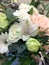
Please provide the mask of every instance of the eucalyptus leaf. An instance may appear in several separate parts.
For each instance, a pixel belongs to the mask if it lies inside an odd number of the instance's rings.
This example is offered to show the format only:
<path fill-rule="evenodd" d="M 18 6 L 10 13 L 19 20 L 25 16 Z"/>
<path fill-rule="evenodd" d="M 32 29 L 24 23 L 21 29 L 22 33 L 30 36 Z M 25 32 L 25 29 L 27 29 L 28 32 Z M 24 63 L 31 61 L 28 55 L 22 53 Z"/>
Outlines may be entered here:
<path fill-rule="evenodd" d="M 16 43 L 18 44 L 17 49 L 17 53 L 20 54 L 26 50 L 26 46 L 24 41 L 20 40 Z"/>
<path fill-rule="evenodd" d="M 16 52 L 17 50 L 17 44 L 15 43 L 12 44 L 8 46 L 10 52 Z"/>
<path fill-rule="evenodd" d="M 21 40 L 19 40 L 19 41 L 8 46 L 10 52 L 17 52 L 19 54 L 23 52 L 26 48 L 27 47 L 23 44 L 26 43 Z"/>
<path fill-rule="evenodd" d="M 19 58 L 16 58 L 11 65 L 20 65 L 20 63 Z"/>
<path fill-rule="evenodd" d="M 14 10 L 12 9 L 13 8 L 7 7 L 5 11 L 5 15 L 6 13 L 7 17 L 11 23 L 13 21 L 17 18 L 13 16 L 13 14 Z"/>
<path fill-rule="evenodd" d="M 20 44 L 17 48 L 17 53 L 19 54 L 23 52 L 26 48 L 26 47 L 23 43 L 21 46 Z"/>
<path fill-rule="evenodd" d="M 49 36 L 44 36 L 41 38 L 41 42 L 45 44 L 46 44 L 47 41 L 48 43 Z"/>

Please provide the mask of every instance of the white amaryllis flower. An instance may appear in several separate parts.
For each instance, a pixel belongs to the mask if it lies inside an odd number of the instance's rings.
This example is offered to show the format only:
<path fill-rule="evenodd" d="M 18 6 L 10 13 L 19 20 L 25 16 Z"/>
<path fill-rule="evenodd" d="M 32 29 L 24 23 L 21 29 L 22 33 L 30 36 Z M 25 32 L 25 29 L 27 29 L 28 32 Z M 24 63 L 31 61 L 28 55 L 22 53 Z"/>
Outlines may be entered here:
<path fill-rule="evenodd" d="M 8 39 L 9 37 L 9 42 L 14 43 L 18 41 L 21 37 L 21 25 L 20 27 L 19 23 L 15 22 L 10 28 L 9 30 L 9 34 Z"/>
<path fill-rule="evenodd" d="M 30 21 L 25 20 L 27 21 L 25 22 L 21 22 L 20 26 L 21 25 L 22 37 L 20 38 L 24 41 L 25 41 L 29 38 L 31 37 L 35 37 L 38 33 L 39 29 L 37 28 L 39 28 L 37 24 L 34 24 Z"/>
<path fill-rule="evenodd" d="M 27 5 L 27 4 L 21 3 L 19 7 L 19 10 L 17 10 L 13 13 L 14 16 L 17 16 L 17 18 L 19 18 L 20 23 L 19 26 L 17 27 L 17 25 L 15 24 L 16 25 L 16 30 L 17 28 L 21 28 L 21 30 L 18 29 L 19 30 L 19 33 L 21 31 L 21 34 L 19 36 L 15 34 L 16 36 L 13 35 L 13 33 L 12 32 L 10 33 L 9 36 L 12 36 L 10 37 L 12 39 L 12 37 L 15 39 L 16 37 L 18 37 L 17 39 L 19 40 L 19 38 L 21 37 L 21 39 L 23 39 L 25 42 L 31 36 L 33 36 L 33 37 L 37 35 L 38 32 L 38 26 L 36 24 L 34 24 L 31 22 L 30 16 L 32 16 L 27 12 L 30 11 L 31 8 L 33 8 L 33 14 L 36 14 L 39 13 L 38 10 L 33 6 L 32 5 Z M 13 30 L 13 28 L 9 30 Z M 16 32 L 16 31 L 14 30 Z M 15 29 L 15 28 L 14 28 Z M 11 33 L 12 33 L 12 34 Z M 13 36 L 14 36 L 14 37 Z"/>
<path fill-rule="evenodd" d="M 10 43 L 8 43 L 8 35 L 6 31 L 5 33 L 1 33 L 0 38 L 0 53 L 3 53 L 8 52 L 8 45 L 10 45 Z"/>
<path fill-rule="evenodd" d="M 21 22 L 21 28 L 23 35 L 27 35 L 28 37 L 28 35 L 33 37 L 37 35 L 39 30 L 39 26 L 36 24 L 34 24 L 30 21 L 26 20 L 26 22 Z"/>

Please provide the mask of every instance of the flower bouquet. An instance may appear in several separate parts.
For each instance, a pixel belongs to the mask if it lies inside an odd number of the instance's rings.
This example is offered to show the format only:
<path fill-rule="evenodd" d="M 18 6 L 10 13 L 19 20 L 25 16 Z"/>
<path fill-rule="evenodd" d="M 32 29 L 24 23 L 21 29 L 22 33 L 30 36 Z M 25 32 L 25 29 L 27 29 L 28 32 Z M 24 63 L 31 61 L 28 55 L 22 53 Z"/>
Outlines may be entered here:
<path fill-rule="evenodd" d="M 44 7 L 40 8 L 42 7 L 39 7 L 41 4 L 39 0 L 38 1 L 34 1 L 32 0 L 29 4 L 22 2 L 24 3 L 17 2 L 19 3 L 15 3 L 11 4 L 13 3 L 7 4 L 1 3 L 0 8 L 0 59 L 2 60 L 4 59 L 5 61 L 1 64 L 4 65 L 48 65 L 49 63 L 49 19 L 46 15 L 45 12 L 44 8 L 45 10 L 43 3 L 42 6 Z"/>

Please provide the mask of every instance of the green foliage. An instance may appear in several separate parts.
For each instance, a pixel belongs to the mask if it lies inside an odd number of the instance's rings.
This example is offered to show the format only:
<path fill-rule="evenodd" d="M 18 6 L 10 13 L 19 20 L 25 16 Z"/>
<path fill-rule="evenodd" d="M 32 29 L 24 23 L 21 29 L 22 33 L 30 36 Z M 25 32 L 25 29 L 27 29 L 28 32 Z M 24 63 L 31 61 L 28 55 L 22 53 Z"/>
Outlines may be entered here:
<path fill-rule="evenodd" d="M 13 16 L 13 14 L 14 10 L 11 8 L 7 7 L 5 11 L 5 15 L 6 14 L 9 21 L 10 22 L 14 21 L 14 20 L 17 18 Z"/>
<path fill-rule="evenodd" d="M 30 57 L 30 53 L 27 51 L 24 52 L 24 57 L 20 59 L 21 65 L 37 65 L 37 64 L 34 59 Z"/>
<path fill-rule="evenodd" d="M 10 7 L 7 7 L 9 6 L 4 3 L 3 2 L 0 6 L 1 7 L 0 10 L 0 14 L 3 14 L 1 15 L 0 16 L 0 23 L 1 21 L 0 25 L 1 23 L 0 28 L 0 32 L 3 32 L 8 30 L 8 28 L 11 24 L 12 23 L 16 20 L 16 16 L 15 18 L 13 15 L 14 10 Z"/>
<path fill-rule="evenodd" d="M 45 5 L 45 9 L 47 12 L 46 16 L 49 17 L 49 3 Z"/>
<path fill-rule="evenodd" d="M 33 9 L 32 7 L 28 13 L 32 15 L 33 13 Z"/>
<path fill-rule="evenodd" d="M 39 3 L 40 5 L 40 0 L 37 0 L 37 2 L 34 1 L 36 0 L 32 0 L 30 5 L 35 5 L 33 6 L 38 7 Z"/>
<path fill-rule="evenodd" d="M 13 65 L 11 64 L 15 61 L 17 63 L 18 62 L 19 62 L 18 65 L 20 62 L 20 65 L 37 65 L 37 64 L 34 59 L 30 57 L 30 53 L 28 51 L 24 51 L 21 55 L 20 53 L 19 59 L 20 60 L 16 61 L 15 60 L 19 57 L 13 56 L 14 57 L 10 56 L 12 57 L 9 56 L 9 60 L 5 60 L 3 64 L 2 62 L 2 65 Z M 18 64 L 13 64 L 16 65 Z M 22 56 L 23 54 L 23 58 Z M 11 58 L 11 59 L 10 60 L 10 58 Z"/>
<path fill-rule="evenodd" d="M 41 43 L 46 44 L 47 44 L 49 37 L 49 36 L 40 36 L 42 37 L 39 36 L 34 37 L 39 40 Z"/>
<path fill-rule="evenodd" d="M 45 10 L 49 10 L 49 3 L 45 5 Z"/>
<path fill-rule="evenodd" d="M 11 65 L 13 61 L 14 61 L 16 57 L 11 57 L 11 60 L 4 60 L 6 61 L 1 64 L 3 65 Z"/>
<path fill-rule="evenodd" d="M 21 65 L 29 65 L 31 61 L 32 60 L 28 57 L 23 57 L 25 58 L 21 59 Z"/>
<path fill-rule="evenodd" d="M 17 41 L 19 42 L 9 45 L 9 47 L 8 47 L 10 52 L 17 52 L 17 54 L 19 54 L 23 52 L 26 48 L 27 47 L 23 44 L 26 43 L 21 40 Z"/>
<path fill-rule="evenodd" d="M 14 44 L 9 45 L 8 47 L 10 52 L 16 52 L 17 50 L 17 44 L 14 43 Z"/>

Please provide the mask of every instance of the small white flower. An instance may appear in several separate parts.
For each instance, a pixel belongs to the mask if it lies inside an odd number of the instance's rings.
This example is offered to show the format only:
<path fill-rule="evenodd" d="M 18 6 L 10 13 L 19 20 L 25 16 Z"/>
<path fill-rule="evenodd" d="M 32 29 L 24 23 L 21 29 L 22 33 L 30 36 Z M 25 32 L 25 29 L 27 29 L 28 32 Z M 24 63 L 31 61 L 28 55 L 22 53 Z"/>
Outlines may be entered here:
<path fill-rule="evenodd" d="M 28 10 L 29 12 L 32 7 L 33 9 L 33 14 L 38 14 L 39 12 L 38 11 L 34 6 L 25 4 L 23 3 L 22 2 L 19 6 L 19 10 L 16 10 L 13 14 L 15 17 L 16 15 L 18 19 L 19 18 L 20 23 L 22 21 L 26 21 L 26 20 L 30 21 L 30 14 L 28 14 Z"/>
<path fill-rule="evenodd" d="M 0 38 L 0 53 L 3 53 L 8 52 L 8 45 L 10 45 L 10 43 L 8 43 L 8 35 L 6 31 L 5 33 L 1 33 Z M 7 43 L 6 44 L 6 42 L 7 42 Z"/>
<path fill-rule="evenodd" d="M 33 5 L 29 5 L 22 3 L 19 5 L 19 10 L 25 10 L 26 12 L 30 11 L 31 8 L 33 8 L 33 14 L 38 14 L 39 12 Z"/>
<path fill-rule="evenodd" d="M 32 0 L 17 0 L 17 3 L 20 4 L 21 3 L 30 4 Z"/>
<path fill-rule="evenodd" d="M 30 19 L 30 15 L 24 10 L 15 10 L 17 11 L 13 13 L 13 15 L 18 17 L 20 22 L 23 21 L 29 20 Z"/>
<path fill-rule="evenodd" d="M 25 10 L 27 13 L 32 7 L 32 6 L 22 3 L 19 5 L 19 10 Z"/>
<path fill-rule="evenodd" d="M 8 45 L 7 45 L 3 42 L 0 41 L 0 53 L 4 53 L 8 52 Z"/>
<path fill-rule="evenodd" d="M 21 37 L 21 28 L 19 24 L 19 23 L 16 22 L 10 27 L 9 32 L 9 37 L 8 35 L 9 39 L 9 42 L 14 43 L 18 41 Z"/>

